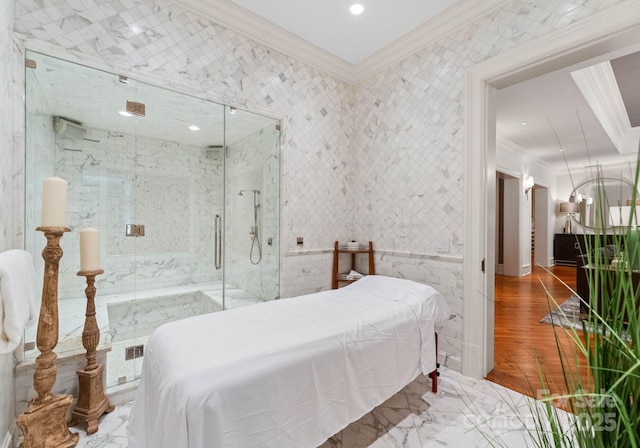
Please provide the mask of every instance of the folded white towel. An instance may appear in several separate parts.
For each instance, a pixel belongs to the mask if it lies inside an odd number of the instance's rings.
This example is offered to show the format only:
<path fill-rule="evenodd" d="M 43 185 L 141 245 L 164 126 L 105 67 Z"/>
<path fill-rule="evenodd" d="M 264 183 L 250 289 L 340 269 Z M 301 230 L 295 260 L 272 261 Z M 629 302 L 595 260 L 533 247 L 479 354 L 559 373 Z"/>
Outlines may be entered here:
<path fill-rule="evenodd" d="M 356 280 L 362 278 L 364 275 L 354 270 L 351 270 L 347 276 L 346 275 L 347 280 Z"/>
<path fill-rule="evenodd" d="M 19 345 L 26 327 L 36 322 L 39 314 L 40 301 L 36 294 L 35 272 L 31 255 L 27 252 L 22 250 L 8 250 L 0 254 L 0 354 L 10 353 Z"/>

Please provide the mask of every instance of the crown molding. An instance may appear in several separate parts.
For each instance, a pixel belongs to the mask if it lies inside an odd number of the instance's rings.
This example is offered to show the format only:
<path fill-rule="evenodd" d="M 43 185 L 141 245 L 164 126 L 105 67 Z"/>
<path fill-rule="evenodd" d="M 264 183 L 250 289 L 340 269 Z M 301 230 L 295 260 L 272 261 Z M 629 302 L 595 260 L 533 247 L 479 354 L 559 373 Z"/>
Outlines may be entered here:
<path fill-rule="evenodd" d="M 601 63 L 579 70 L 570 73 L 572 77 L 589 105 L 614 144 L 620 153 L 624 153 L 628 151 L 623 144 L 625 137 L 632 129 L 617 82 L 609 60 Z"/>
<path fill-rule="evenodd" d="M 459 2 L 451 6 L 436 16 L 415 28 L 357 64 L 354 68 L 354 83 L 358 83 L 378 72 L 424 49 L 443 37 L 471 22 L 486 15 L 509 0 L 460 0 Z"/>
<path fill-rule="evenodd" d="M 259 43 L 282 53 L 348 83 L 353 84 L 354 65 L 322 49 L 228 0 L 173 0 L 174 3 L 195 14 L 234 31 Z"/>
<path fill-rule="evenodd" d="M 355 65 L 346 61 L 245 9 L 228 0 L 171 0 L 176 4 L 188 11 L 212 21 L 319 70 L 327 73 L 353 86 L 389 66 L 410 56 L 458 28 L 483 15 L 510 0 L 461 0 L 439 14 Z"/>
<path fill-rule="evenodd" d="M 545 160 L 532 157 L 531 152 L 509 139 L 502 137 L 496 139 L 496 150 L 512 154 L 518 157 L 522 162 L 527 163 L 536 164 L 540 169 L 554 172 L 558 170 L 558 167 L 545 161 Z"/>

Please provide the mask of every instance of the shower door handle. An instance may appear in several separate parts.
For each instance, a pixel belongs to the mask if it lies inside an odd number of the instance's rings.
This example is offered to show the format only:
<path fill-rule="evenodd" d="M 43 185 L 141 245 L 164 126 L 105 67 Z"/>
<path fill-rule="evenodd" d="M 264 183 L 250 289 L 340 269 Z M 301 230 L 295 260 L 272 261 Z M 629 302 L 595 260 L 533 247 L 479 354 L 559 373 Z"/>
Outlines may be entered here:
<path fill-rule="evenodd" d="M 215 254 L 215 269 L 217 270 L 221 269 L 222 247 L 221 221 L 221 217 L 218 213 L 215 217 L 215 249 L 214 247 Z"/>

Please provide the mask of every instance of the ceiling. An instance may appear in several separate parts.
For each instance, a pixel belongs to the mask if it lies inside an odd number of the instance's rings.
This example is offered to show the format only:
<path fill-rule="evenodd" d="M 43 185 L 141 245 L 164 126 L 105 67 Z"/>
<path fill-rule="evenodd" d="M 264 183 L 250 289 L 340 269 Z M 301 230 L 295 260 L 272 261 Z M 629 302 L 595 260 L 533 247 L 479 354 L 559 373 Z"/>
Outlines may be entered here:
<path fill-rule="evenodd" d="M 498 90 L 496 96 L 496 137 L 503 145 L 524 152 L 527 158 L 538 161 L 555 170 L 599 164 L 613 164 L 636 160 L 640 133 L 640 97 L 637 86 L 637 80 L 640 75 L 640 45 L 636 44 L 605 55 Z"/>
<path fill-rule="evenodd" d="M 235 4 L 249 11 L 352 64 L 357 64 L 389 44 L 458 2 L 457 0 L 275 0 L 230 0 Z M 349 12 L 349 7 L 356 2 L 364 6 L 364 12 L 359 15 L 354 15 Z"/>

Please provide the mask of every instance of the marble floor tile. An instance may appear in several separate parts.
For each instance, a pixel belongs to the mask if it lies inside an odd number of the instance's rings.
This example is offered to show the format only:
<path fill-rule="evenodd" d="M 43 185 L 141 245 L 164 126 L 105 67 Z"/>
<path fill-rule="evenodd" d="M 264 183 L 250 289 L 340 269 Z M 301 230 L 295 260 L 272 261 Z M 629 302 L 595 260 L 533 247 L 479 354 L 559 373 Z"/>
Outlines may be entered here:
<path fill-rule="evenodd" d="M 388 448 L 418 447 L 420 442 L 414 420 L 409 409 L 398 409 L 378 407 L 357 421 L 351 424 L 341 432 L 342 448 L 363 448 L 367 447 Z"/>
<path fill-rule="evenodd" d="M 86 430 L 86 424 L 82 423 L 76 425 L 70 428 L 72 432 L 76 432 L 80 435 L 77 447 L 88 448 L 127 448 L 128 444 L 127 439 L 127 431 L 128 420 L 132 405 L 132 403 L 127 403 L 117 406 L 111 413 L 105 414 L 99 419 L 99 429 L 97 433 L 91 435 L 87 435 Z"/>
<path fill-rule="evenodd" d="M 420 376 L 397 394 L 392 397 L 357 421 L 352 423 L 322 444 L 320 448 L 411 448 L 460 447 L 469 448 L 495 446 L 514 448 L 532 446 L 532 442 L 525 430 L 520 419 L 511 409 L 515 405 L 518 409 L 518 414 L 526 420 L 528 407 L 533 401 L 526 397 L 490 382 L 466 377 L 442 367 L 437 394 L 431 393 L 431 379 Z M 84 424 L 71 429 L 80 433 L 79 448 L 127 448 L 126 430 L 132 402 L 117 406 L 113 412 L 102 416 L 99 425 L 99 432 L 90 436 L 86 435 Z"/>

